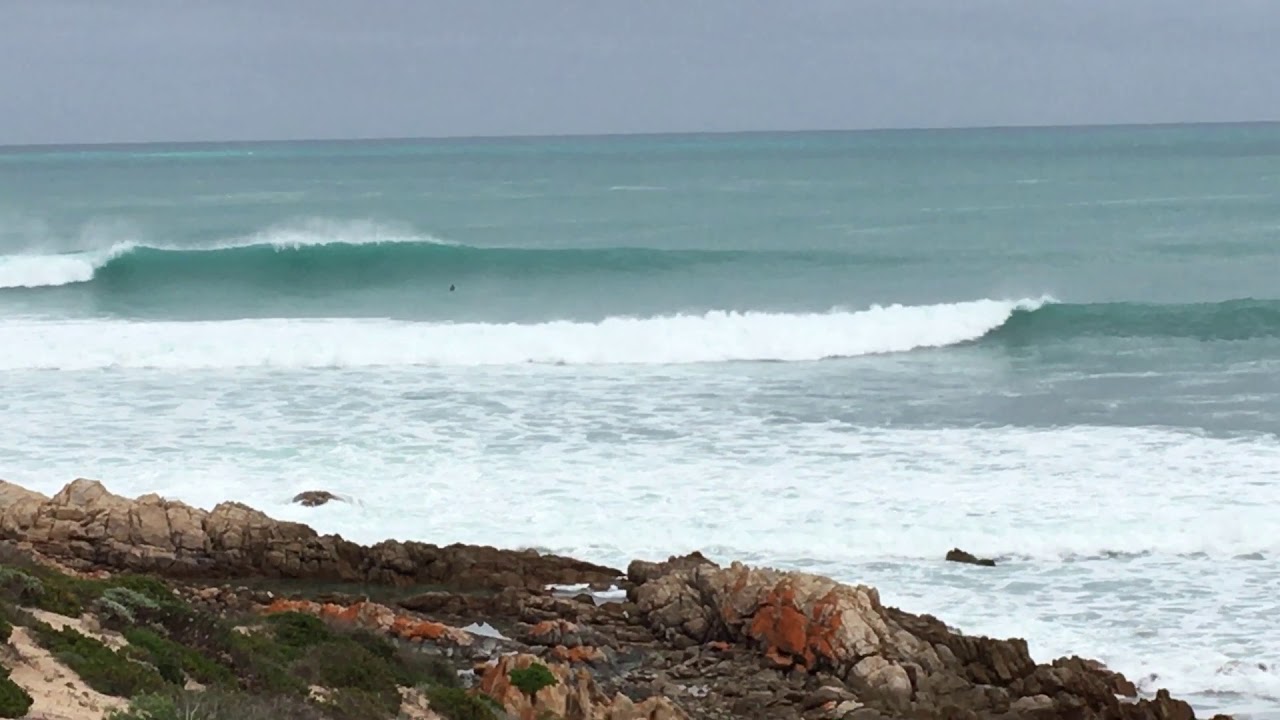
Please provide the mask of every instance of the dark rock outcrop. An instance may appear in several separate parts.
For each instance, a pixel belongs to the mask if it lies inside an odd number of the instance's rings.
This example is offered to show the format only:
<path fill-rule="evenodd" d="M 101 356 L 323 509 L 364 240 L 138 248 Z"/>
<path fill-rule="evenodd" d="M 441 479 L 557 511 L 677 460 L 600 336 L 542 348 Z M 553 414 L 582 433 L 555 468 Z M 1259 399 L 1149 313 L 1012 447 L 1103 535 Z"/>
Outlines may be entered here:
<path fill-rule="evenodd" d="M 442 547 L 426 543 L 387 541 L 364 547 L 335 535 L 321 535 L 305 525 L 279 521 L 238 502 L 221 503 L 209 512 L 151 494 L 132 500 L 111 494 L 97 481 L 78 479 L 50 498 L 0 480 L 0 538 L 29 544 L 32 549 L 77 570 L 109 569 L 152 573 L 174 578 L 268 577 L 396 585 L 431 584 L 467 589 L 539 588 L 552 583 L 612 582 L 622 574 L 616 570 L 560 556 L 456 544 Z"/>
<path fill-rule="evenodd" d="M 316 507 L 326 504 L 331 501 L 340 501 L 343 499 L 329 491 L 305 491 L 294 496 L 291 502 L 307 507 Z"/>
<path fill-rule="evenodd" d="M 989 567 L 996 567 L 996 562 L 991 559 L 977 557 L 972 554 L 958 548 L 954 548 L 945 555 L 945 561 Z"/>

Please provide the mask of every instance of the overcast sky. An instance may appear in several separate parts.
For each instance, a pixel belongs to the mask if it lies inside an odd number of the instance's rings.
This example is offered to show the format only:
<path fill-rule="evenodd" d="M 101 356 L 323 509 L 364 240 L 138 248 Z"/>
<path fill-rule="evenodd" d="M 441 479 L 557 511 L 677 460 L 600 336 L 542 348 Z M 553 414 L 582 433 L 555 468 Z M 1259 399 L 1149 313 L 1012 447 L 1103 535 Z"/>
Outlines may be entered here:
<path fill-rule="evenodd" d="M 1280 0 L 319 0 L 0 0 L 0 144 L 193 140 L 602 133 L 1268 120 L 1280 118 Z"/>

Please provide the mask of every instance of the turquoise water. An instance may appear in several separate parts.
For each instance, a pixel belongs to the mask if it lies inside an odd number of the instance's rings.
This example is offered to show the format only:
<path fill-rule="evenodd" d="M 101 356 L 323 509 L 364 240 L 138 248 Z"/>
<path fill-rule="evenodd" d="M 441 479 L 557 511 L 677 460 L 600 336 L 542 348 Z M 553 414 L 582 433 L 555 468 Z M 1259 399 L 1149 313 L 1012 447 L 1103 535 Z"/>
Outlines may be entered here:
<path fill-rule="evenodd" d="M 1039 657 L 1078 652 L 1195 700 L 1197 707 L 1266 715 L 1280 704 L 1280 524 L 1280 288 L 1280 125 L 1157 127 L 0 149 L 0 402 L 13 422 L 0 443 L 0 475 L 46 491 L 84 474 L 130 494 L 156 490 L 203 505 L 234 497 L 363 541 L 394 537 L 548 547 L 611 563 L 695 549 L 880 584 L 887 601 L 936 614 L 969 631 L 1026 636 Z M 286 499 L 315 485 L 351 495 L 358 503 L 301 515 Z M 1006 561 L 986 575 L 938 562 L 953 544 Z"/>

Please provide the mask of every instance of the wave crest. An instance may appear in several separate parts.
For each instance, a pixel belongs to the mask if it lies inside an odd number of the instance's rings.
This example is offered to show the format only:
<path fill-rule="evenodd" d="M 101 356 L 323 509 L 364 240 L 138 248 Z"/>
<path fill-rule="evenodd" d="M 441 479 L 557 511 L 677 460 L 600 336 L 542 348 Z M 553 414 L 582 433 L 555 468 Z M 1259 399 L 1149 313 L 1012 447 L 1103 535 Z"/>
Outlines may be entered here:
<path fill-rule="evenodd" d="M 338 319 L 312 320 L 278 319 L 199 322 L 60 321 L 15 321 L 3 325 L 8 342 L 0 348 L 0 369 L 85 369 L 115 367 L 164 368 L 446 366 L 512 365 L 530 363 L 587 365 L 600 364 L 679 364 L 742 361 L 811 361 L 945 346 L 975 339 L 1006 322 L 1014 311 L 1042 306 L 1048 299 L 989 300 L 922 306 L 874 306 L 864 311 L 803 314 L 716 311 L 700 315 L 679 315 L 643 318 L 614 317 L 595 323 L 560 321 L 531 324 L 444 323 Z"/>

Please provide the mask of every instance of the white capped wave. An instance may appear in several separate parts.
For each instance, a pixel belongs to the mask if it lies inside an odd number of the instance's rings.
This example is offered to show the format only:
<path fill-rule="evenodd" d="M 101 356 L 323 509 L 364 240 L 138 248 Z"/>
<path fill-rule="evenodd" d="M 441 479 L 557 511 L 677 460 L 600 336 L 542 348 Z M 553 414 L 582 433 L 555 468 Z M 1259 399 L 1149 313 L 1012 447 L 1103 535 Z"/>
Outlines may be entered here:
<path fill-rule="evenodd" d="M 92 280 L 97 270 L 112 259 L 132 250 L 136 245 L 130 242 L 121 242 L 102 250 L 59 254 L 32 254 L 0 255 L 0 289 L 50 287 L 87 282 Z"/>
<path fill-rule="evenodd" d="M 1050 298 L 1015 300 L 986 300 L 922 306 L 874 306 L 866 310 L 803 314 L 716 311 L 703 314 L 643 318 L 613 317 L 596 323 L 559 321 L 531 324 L 440 323 L 350 319 L 257 319 L 191 322 L 138 322 L 118 320 L 37 321 L 15 320 L 0 324 L 0 369 L 172 368 L 177 369 L 259 367 L 485 366 L 532 363 L 586 365 L 629 364 L 653 365 L 743 361 L 808 361 L 940 347 L 975 339 L 1004 323 L 1016 309 L 1036 309 Z"/>
<path fill-rule="evenodd" d="M 295 249 L 300 247 L 337 244 L 342 245 L 358 245 L 400 243 L 428 243 L 446 245 L 457 245 L 452 242 L 421 233 L 407 226 L 367 220 L 340 220 L 324 218 L 309 218 L 303 220 L 276 225 L 259 232 L 234 238 L 228 241 L 216 244 L 208 249 L 223 249 L 259 245 L 268 245 L 281 249 Z"/>
<path fill-rule="evenodd" d="M 271 227 L 260 232 L 235 237 L 205 246 L 183 246 L 168 244 L 154 244 L 135 241 L 115 241 L 98 249 L 56 253 L 30 251 L 18 254 L 0 255 L 0 289 L 50 287 L 90 282 L 99 269 L 114 259 L 137 249 L 148 249 L 177 252 L 208 252 L 255 246 L 270 246 L 280 250 L 327 245 L 360 245 L 402 243 L 427 243 L 443 245 L 457 245 L 452 242 L 414 231 L 410 228 L 369 221 L 345 221 L 314 218 Z"/>

